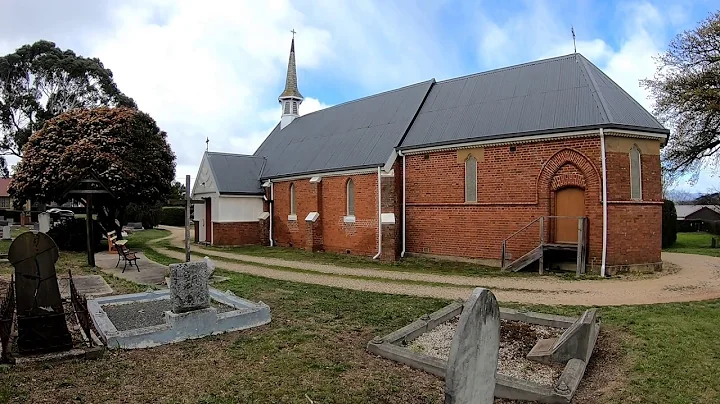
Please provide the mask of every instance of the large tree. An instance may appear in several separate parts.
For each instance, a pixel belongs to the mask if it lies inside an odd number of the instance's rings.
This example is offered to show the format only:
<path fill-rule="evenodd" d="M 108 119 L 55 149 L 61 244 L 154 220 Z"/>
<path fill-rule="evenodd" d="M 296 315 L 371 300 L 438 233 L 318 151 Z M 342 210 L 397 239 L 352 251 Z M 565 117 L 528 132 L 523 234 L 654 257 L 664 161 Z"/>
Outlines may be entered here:
<path fill-rule="evenodd" d="M 52 42 L 42 40 L 30 45 L 24 45 L 12 53 L 0 58 L 0 132 L 2 136 L 0 140 L 0 154 L 5 155 L 11 154 L 21 157 L 23 146 L 34 132 L 41 129 L 45 121 L 64 112 L 77 108 L 93 108 L 101 106 L 118 106 L 135 107 L 134 101 L 118 90 L 111 71 L 103 66 L 99 59 L 82 57 L 69 50 L 62 50 Z M 0 157 L 0 170 L 7 172 L 4 157 Z"/>
<path fill-rule="evenodd" d="M 63 201 L 67 199 L 65 192 L 79 180 L 93 172 L 108 186 L 114 197 L 97 201 L 99 214 L 111 225 L 128 204 L 151 205 L 166 201 L 172 190 L 172 183 L 175 177 L 175 156 L 168 143 L 166 133 L 160 130 L 154 120 L 148 115 L 135 109 L 122 107 L 116 108 L 101 107 L 96 109 L 75 109 L 48 120 L 42 128 L 31 136 L 25 146 L 23 159 L 17 166 L 9 191 L 14 200 L 21 201 L 29 199 L 43 203 Z"/>
<path fill-rule="evenodd" d="M 678 35 L 670 44 L 668 50 L 657 58 L 658 69 L 654 79 L 641 81 L 643 85 L 649 89 L 655 102 L 655 114 L 670 127 L 672 132 L 663 156 L 668 168 L 673 171 L 696 174 L 700 168 L 709 165 L 713 168 L 717 168 L 720 158 L 720 68 L 720 10 L 703 21 L 696 28 Z"/>

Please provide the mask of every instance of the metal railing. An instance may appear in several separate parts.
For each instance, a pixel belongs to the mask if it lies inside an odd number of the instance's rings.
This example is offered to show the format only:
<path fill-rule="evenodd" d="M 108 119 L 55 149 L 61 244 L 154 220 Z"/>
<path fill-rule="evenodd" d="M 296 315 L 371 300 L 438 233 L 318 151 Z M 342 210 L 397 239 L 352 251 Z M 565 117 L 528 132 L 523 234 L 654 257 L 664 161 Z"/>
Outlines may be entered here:
<path fill-rule="evenodd" d="M 503 269 L 516 260 L 538 247 L 548 243 L 569 244 L 578 244 L 578 268 L 584 267 L 584 258 L 586 250 L 587 230 L 587 217 L 583 216 L 539 216 L 516 231 L 502 241 L 501 256 L 501 268 Z M 578 225 L 577 242 L 568 243 L 566 242 L 557 242 L 554 238 L 555 230 L 560 220 L 577 220 Z M 511 261 L 508 257 L 508 244 L 522 235 L 526 240 L 521 245 L 514 249 L 520 252 Z M 532 236 L 529 229 L 537 222 L 537 228 L 532 230 L 537 236 Z"/>

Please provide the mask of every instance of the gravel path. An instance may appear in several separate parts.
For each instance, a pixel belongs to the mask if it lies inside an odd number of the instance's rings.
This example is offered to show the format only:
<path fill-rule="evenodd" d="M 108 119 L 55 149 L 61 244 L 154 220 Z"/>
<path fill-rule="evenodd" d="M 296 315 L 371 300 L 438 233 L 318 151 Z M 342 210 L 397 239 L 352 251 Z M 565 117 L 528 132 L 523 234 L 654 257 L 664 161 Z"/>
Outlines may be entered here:
<path fill-rule="evenodd" d="M 524 323 L 501 320 L 501 335 L 498 362 L 498 373 L 546 385 L 553 385 L 562 372 L 562 366 L 551 366 L 528 360 L 526 356 L 540 338 L 558 337 L 564 330 Z M 446 360 L 448 358 L 454 334 L 457 327 L 458 317 L 438 326 L 432 330 L 421 335 L 407 347 L 411 350 Z"/>
<path fill-rule="evenodd" d="M 250 262 L 246 264 L 223 261 L 218 262 L 219 267 L 228 270 L 276 279 L 376 292 L 413 295 L 451 299 L 460 298 L 465 299 L 477 285 L 491 288 L 499 301 L 533 304 L 594 305 L 592 306 L 626 305 L 695 301 L 720 298 L 720 258 L 676 253 L 662 253 L 663 260 L 682 268 L 677 272 L 647 279 L 621 279 L 568 281 L 549 277 L 478 277 L 413 273 L 372 269 L 353 268 L 244 255 L 206 249 L 193 244 L 193 252 Z M 176 246 L 183 246 L 184 232 L 182 228 L 164 227 L 172 232 L 171 241 Z M 299 269 L 315 272 L 310 274 L 257 266 L 251 263 L 281 266 L 291 269 Z M 176 259 L 184 259 L 183 253 L 155 247 L 160 252 Z M 447 284 L 440 286 L 393 282 L 385 280 L 408 281 L 420 281 Z M 336 275 L 348 275 L 378 278 L 377 281 L 344 277 Z"/>

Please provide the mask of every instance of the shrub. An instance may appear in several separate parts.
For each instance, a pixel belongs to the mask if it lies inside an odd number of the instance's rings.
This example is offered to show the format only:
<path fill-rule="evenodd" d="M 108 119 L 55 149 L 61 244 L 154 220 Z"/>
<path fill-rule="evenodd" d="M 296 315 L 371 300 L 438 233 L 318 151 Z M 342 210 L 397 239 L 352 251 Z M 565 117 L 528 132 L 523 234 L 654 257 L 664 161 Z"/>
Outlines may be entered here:
<path fill-rule="evenodd" d="M 62 221 L 51 228 L 47 234 L 54 240 L 60 250 L 69 251 L 87 251 L 87 241 L 86 224 L 85 219 L 69 218 Z M 100 247 L 100 242 L 103 234 L 103 230 L 96 221 L 93 221 L 93 233 L 94 251 L 99 251 Z"/>
<path fill-rule="evenodd" d="M 664 200 L 662 215 L 662 248 L 666 248 L 672 246 L 676 242 L 677 236 L 677 216 L 675 206 L 673 202 L 669 200 Z"/>
<path fill-rule="evenodd" d="M 706 221 L 702 224 L 704 224 L 704 229 L 708 232 L 714 235 L 720 235 L 720 221 Z"/>
<path fill-rule="evenodd" d="M 171 226 L 185 226 L 185 208 L 181 207 L 163 207 L 161 216 L 160 221 L 161 224 Z"/>
<path fill-rule="evenodd" d="M 125 208 L 125 223 L 132 222 L 141 222 L 144 229 L 148 229 L 156 227 L 160 223 L 162 212 L 161 206 L 143 205 L 132 203 Z"/>

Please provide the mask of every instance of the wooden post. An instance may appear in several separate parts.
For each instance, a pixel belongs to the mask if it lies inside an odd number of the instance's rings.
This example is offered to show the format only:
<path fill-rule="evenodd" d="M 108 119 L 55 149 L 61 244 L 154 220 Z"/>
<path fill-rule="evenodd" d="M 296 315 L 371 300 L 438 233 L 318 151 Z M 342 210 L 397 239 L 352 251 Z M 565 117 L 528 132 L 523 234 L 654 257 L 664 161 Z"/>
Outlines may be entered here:
<path fill-rule="evenodd" d="M 87 194 L 86 201 L 86 222 L 87 244 L 87 259 L 89 267 L 95 267 L 94 251 L 92 234 L 93 230 L 92 221 L 92 194 Z"/>
<path fill-rule="evenodd" d="M 544 218 L 542 215 L 539 220 L 540 242 L 540 248 L 541 254 L 539 260 L 539 273 L 541 276 L 544 272 L 544 246 Z"/>
<path fill-rule="evenodd" d="M 186 175 L 186 179 L 185 183 L 186 187 L 185 194 L 186 192 L 185 223 L 185 258 L 186 262 L 190 262 L 190 206 L 191 202 L 190 191 L 190 175 Z"/>
<path fill-rule="evenodd" d="M 501 270 L 505 268 L 505 262 L 506 246 L 506 242 L 504 239 L 502 243 L 501 256 Z"/>
<path fill-rule="evenodd" d="M 583 264 L 584 248 L 584 222 L 583 218 L 579 218 L 578 221 L 577 256 L 576 265 L 577 266 L 576 271 L 576 276 L 580 276 L 584 272 L 582 268 Z"/>

